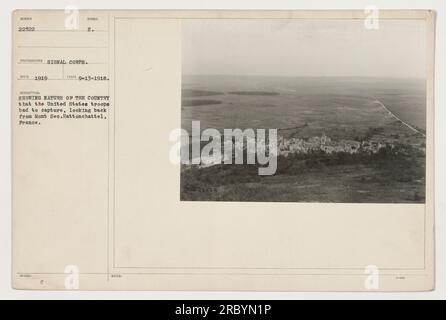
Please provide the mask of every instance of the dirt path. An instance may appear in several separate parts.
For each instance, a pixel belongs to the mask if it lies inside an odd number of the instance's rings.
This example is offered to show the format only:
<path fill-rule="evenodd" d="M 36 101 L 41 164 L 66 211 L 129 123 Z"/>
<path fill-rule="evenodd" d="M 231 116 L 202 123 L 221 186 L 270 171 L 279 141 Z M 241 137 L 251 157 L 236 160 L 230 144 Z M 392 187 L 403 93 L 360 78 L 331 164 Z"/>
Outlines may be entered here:
<path fill-rule="evenodd" d="M 401 123 L 406 126 L 411 130 L 422 135 L 424 137 L 426 137 L 426 135 L 422 132 L 402 120 L 393 113 L 380 101 L 375 97 L 374 96 L 375 102 L 376 102 L 382 106 L 391 116 Z"/>

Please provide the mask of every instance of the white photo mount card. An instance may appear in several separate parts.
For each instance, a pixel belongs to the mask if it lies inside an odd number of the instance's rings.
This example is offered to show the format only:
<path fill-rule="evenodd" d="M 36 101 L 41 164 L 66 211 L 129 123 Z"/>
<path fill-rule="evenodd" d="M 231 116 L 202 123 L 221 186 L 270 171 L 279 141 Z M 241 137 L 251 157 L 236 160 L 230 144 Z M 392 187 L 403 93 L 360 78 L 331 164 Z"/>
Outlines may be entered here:
<path fill-rule="evenodd" d="M 434 68 L 435 12 L 429 11 L 179 11 L 16 10 L 13 14 L 13 66 L 12 111 L 13 145 L 13 288 L 20 289 L 66 290 L 390 291 L 422 291 L 434 289 Z"/>

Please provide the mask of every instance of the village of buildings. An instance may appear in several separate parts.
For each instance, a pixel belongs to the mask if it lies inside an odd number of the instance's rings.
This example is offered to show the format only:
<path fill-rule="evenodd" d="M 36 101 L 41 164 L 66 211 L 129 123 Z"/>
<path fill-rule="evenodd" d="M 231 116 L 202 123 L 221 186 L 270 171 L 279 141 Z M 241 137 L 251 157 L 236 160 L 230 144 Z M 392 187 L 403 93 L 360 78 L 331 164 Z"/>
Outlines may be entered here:
<path fill-rule="evenodd" d="M 328 154 L 337 153 L 346 153 L 353 154 L 361 152 L 372 154 L 379 152 L 379 150 L 388 146 L 393 149 L 394 145 L 372 140 L 358 142 L 360 141 L 348 140 L 332 141 L 331 138 L 324 134 L 321 136 L 317 136 L 311 137 L 307 140 L 298 138 L 289 138 L 287 139 L 281 136 L 278 136 L 277 147 L 278 154 L 286 157 L 291 154 L 304 154 L 321 151 Z"/>
<path fill-rule="evenodd" d="M 217 164 L 226 163 L 232 155 L 233 156 L 239 151 L 243 153 L 248 152 L 259 153 L 275 157 L 279 156 L 288 157 L 294 154 L 299 154 L 303 155 L 322 152 L 329 155 L 338 153 L 355 154 L 377 154 L 381 149 L 386 148 L 395 149 L 395 144 L 390 142 L 385 142 L 377 140 L 367 140 L 359 141 L 342 139 L 336 141 L 323 134 L 320 136 L 314 136 L 307 139 L 291 137 L 292 138 L 285 138 L 278 134 L 276 149 L 261 137 L 253 138 L 244 139 L 233 141 L 232 151 L 229 155 L 224 152 L 207 156 L 202 154 L 200 161 L 192 161 L 192 163 L 198 163 L 200 168 L 212 166 Z M 250 139 L 251 139 L 251 145 L 254 149 L 248 147 Z"/>

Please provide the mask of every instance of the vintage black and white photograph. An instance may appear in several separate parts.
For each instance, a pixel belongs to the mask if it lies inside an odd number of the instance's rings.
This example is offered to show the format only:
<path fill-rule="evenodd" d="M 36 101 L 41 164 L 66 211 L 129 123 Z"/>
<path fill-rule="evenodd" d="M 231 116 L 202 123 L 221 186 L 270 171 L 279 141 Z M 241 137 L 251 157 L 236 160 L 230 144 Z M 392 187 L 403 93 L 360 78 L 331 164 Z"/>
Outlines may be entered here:
<path fill-rule="evenodd" d="M 381 19 L 378 25 L 369 25 L 362 19 L 313 20 L 297 19 L 197 19 L 182 21 L 182 91 L 181 116 L 182 128 L 191 136 L 182 152 L 191 160 L 181 164 L 181 200 L 186 201 L 324 202 L 355 203 L 425 203 L 426 119 L 426 28 L 424 20 L 399 19 Z M 253 134 L 255 148 L 249 163 L 249 133 Z M 237 128 L 242 132 L 242 139 L 226 136 Z M 271 168 L 268 174 L 260 174 L 259 167 Z M 207 161 L 204 152 L 211 150 L 211 159 L 218 161 Z M 212 129 L 211 137 L 201 135 L 207 129 Z M 194 136 L 200 149 L 193 151 Z M 237 151 L 243 156 L 243 161 L 236 161 Z M 259 157 L 259 147 L 265 152 Z"/>

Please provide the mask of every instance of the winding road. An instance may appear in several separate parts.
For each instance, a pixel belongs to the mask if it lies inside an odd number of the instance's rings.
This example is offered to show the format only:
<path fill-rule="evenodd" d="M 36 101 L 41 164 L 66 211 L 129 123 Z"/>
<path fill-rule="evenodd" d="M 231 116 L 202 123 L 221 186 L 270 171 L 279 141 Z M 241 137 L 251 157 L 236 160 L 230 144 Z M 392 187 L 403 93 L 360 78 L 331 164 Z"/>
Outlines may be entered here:
<path fill-rule="evenodd" d="M 393 113 L 380 101 L 375 97 L 372 98 L 374 98 L 376 103 L 380 104 L 382 108 L 384 108 L 389 114 L 390 115 L 398 121 L 402 123 L 402 124 L 406 126 L 411 130 L 422 135 L 424 137 L 426 137 L 426 135 L 422 132 L 410 125 L 401 119 Z"/>

